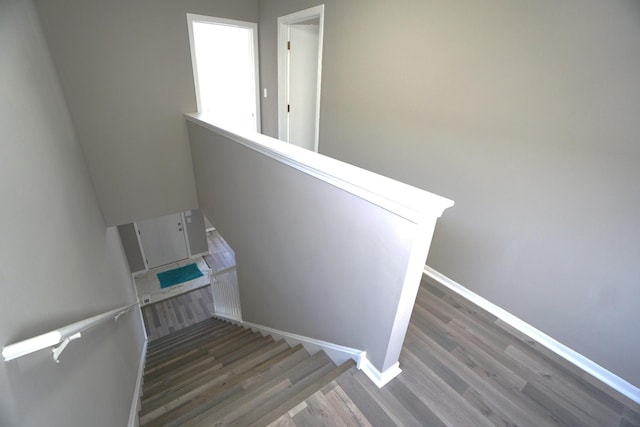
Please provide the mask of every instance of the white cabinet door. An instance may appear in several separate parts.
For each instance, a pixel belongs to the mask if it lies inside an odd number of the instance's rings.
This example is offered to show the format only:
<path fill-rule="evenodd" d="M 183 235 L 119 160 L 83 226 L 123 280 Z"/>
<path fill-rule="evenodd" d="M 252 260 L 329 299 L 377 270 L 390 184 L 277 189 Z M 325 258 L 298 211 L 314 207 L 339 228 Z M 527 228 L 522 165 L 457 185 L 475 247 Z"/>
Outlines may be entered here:
<path fill-rule="evenodd" d="M 188 253 L 181 213 L 169 215 L 146 220 L 136 223 L 140 236 L 142 247 L 148 268 L 150 269 L 184 259 L 188 258 Z"/>

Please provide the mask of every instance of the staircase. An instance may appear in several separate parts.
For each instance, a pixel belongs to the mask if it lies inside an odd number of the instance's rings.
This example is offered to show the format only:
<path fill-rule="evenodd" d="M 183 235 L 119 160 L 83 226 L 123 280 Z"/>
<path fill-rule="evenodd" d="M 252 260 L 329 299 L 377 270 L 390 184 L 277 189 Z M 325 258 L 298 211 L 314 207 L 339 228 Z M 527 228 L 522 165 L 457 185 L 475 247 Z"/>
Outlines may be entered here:
<path fill-rule="evenodd" d="M 338 367 L 321 351 L 311 356 L 301 345 L 291 347 L 283 340 L 279 341 L 217 319 L 212 318 L 149 343 L 146 361 L 141 409 L 139 419 L 141 426 L 266 426 L 326 386 L 343 373 L 354 368 L 354 362 L 350 361 Z"/>

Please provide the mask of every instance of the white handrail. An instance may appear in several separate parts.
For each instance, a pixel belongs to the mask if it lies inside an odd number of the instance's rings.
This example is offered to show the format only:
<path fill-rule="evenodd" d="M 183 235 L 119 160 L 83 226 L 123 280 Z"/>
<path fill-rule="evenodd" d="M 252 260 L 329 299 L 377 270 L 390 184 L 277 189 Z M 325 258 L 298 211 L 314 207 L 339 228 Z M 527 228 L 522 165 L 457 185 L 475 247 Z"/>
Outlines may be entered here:
<path fill-rule="evenodd" d="M 59 362 L 59 356 L 71 340 L 81 338 L 83 332 L 91 328 L 112 318 L 117 321 L 120 316 L 126 313 L 140 303 L 135 303 L 128 306 L 124 306 L 62 327 L 52 331 L 12 344 L 5 346 L 2 350 L 2 356 L 6 362 L 40 350 L 49 347 L 58 346 L 52 349 L 53 357 L 56 362 Z"/>

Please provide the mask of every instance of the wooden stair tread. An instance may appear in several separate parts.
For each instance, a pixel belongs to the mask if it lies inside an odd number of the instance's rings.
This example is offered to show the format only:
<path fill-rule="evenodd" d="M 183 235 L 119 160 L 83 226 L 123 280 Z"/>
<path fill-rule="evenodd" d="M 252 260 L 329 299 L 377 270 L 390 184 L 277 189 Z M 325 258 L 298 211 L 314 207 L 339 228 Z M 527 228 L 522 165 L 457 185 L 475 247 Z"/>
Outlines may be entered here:
<path fill-rule="evenodd" d="M 292 348 L 283 340 L 275 342 L 272 338 L 215 318 L 196 324 L 154 341 L 148 348 L 148 356 L 143 384 L 142 407 L 139 416 L 140 426 L 265 425 L 276 420 L 293 407 L 308 398 L 354 366 L 353 361 L 336 367 L 323 351 L 310 356 L 300 344 Z"/>

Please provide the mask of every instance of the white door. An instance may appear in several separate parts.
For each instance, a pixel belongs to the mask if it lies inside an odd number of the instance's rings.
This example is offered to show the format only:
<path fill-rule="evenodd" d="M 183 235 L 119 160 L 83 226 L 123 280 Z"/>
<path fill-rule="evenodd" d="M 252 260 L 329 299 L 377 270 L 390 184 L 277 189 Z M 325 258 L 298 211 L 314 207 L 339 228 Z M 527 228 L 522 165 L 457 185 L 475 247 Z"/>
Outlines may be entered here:
<path fill-rule="evenodd" d="M 313 151 L 318 152 L 320 99 L 324 13 L 324 5 L 314 7 L 283 16 L 278 18 L 278 138 L 283 141 L 291 143 Z"/>
<path fill-rule="evenodd" d="M 318 83 L 317 75 L 318 69 L 319 25 L 296 24 L 289 26 L 289 83 L 288 92 L 289 96 L 288 137 L 288 142 L 310 150 L 315 150 L 316 118 Z"/>
<path fill-rule="evenodd" d="M 150 219 L 136 223 L 140 237 L 143 253 L 146 259 L 147 267 L 150 269 L 184 259 L 188 258 L 188 253 L 183 223 L 181 213 L 174 214 Z"/>

